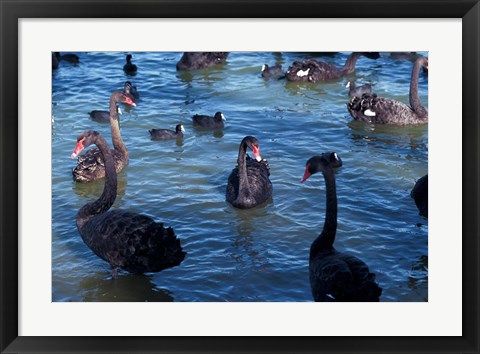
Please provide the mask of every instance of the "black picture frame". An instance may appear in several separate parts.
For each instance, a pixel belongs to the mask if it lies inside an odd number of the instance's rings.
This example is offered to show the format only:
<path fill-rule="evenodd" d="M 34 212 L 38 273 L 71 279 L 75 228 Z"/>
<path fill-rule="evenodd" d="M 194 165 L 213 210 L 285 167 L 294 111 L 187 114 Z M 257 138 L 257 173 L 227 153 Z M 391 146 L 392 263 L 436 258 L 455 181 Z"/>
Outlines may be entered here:
<path fill-rule="evenodd" d="M 308 1 L 280 0 L 241 1 L 211 0 L 192 1 L 130 0 L 121 1 L 51 0 L 26 1 L 0 0 L 1 32 L 0 55 L 1 76 L 0 101 L 0 278 L 0 353 L 108 353 L 175 353 L 375 353 L 479 353 L 478 333 L 479 301 L 478 183 L 479 133 L 479 58 L 480 6 L 477 0 L 339 0 L 335 1 L 321 0 Z M 25 18 L 201 18 L 206 16 L 214 18 L 317 18 L 462 18 L 462 90 L 463 94 L 462 109 L 462 155 L 463 177 L 462 206 L 463 210 L 462 233 L 451 237 L 462 237 L 462 283 L 462 337 L 193 337 L 18 337 L 18 140 L 18 19 Z M 457 163 L 449 160 L 446 165 Z"/>

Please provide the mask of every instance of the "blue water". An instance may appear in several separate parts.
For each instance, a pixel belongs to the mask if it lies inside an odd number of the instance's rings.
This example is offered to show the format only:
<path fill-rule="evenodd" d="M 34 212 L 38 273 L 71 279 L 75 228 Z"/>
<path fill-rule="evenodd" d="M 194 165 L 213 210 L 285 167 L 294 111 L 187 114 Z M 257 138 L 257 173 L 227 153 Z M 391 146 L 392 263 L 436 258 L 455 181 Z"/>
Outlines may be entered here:
<path fill-rule="evenodd" d="M 309 157 L 333 150 L 343 159 L 343 167 L 337 171 L 338 225 L 335 247 L 361 258 L 376 275 L 383 292 L 381 301 L 428 301 L 428 221 L 420 216 L 409 194 L 417 179 L 428 172 L 428 125 L 402 127 L 373 125 L 353 122 L 346 109 L 348 99 L 347 80 L 354 80 L 359 84 L 370 82 L 379 96 L 397 99 L 407 104 L 412 63 L 401 59 L 391 59 L 386 52 L 377 61 L 362 57 L 358 60 L 355 73 L 338 81 L 326 83 L 299 83 L 261 79 L 261 64 L 282 64 L 285 69 L 295 60 L 313 57 L 342 66 L 349 53 L 321 56 L 310 53 L 235 52 L 230 54 L 226 65 L 193 72 L 176 72 L 175 65 L 182 53 L 153 52 L 134 52 L 133 59 L 139 71 L 133 78 L 122 71 L 126 52 L 81 52 L 79 66 L 62 62 L 52 77 L 52 301 L 59 301 L 312 301 L 309 282 L 308 259 L 310 243 L 321 233 L 325 212 L 325 184 L 321 174 L 314 175 L 304 184 L 299 183 Z M 111 91 L 122 89 L 127 79 L 138 87 L 140 98 L 135 107 L 121 115 L 122 136 L 130 154 L 130 164 L 118 175 L 119 189 L 114 206 L 145 214 L 174 228 L 187 255 L 181 265 L 155 274 L 135 275 L 120 271 L 118 279 L 112 280 L 109 265 L 95 255 L 83 242 L 76 228 L 75 217 L 79 207 L 101 195 L 104 180 L 86 184 L 75 183 L 70 176 L 77 160 L 70 159 L 78 134 L 87 129 L 99 130 L 111 144 L 109 125 L 91 121 L 87 112 L 96 109 L 107 110 Z M 249 210 L 237 210 L 224 201 L 227 177 L 236 164 L 239 143 L 245 135 L 253 135 L 260 141 L 261 155 L 270 162 L 273 197 L 271 203 Z M 222 131 L 200 131 L 192 128 L 192 114 L 213 114 L 217 111 L 225 113 L 226 125 Z M 173 128 L 181 122 L 186 130 L 184 142 L 151 140 L 148 131 L 152 128 Z M 428 76 L 420 73 L 419 88 L 422 104 L 428 108 Z"/>

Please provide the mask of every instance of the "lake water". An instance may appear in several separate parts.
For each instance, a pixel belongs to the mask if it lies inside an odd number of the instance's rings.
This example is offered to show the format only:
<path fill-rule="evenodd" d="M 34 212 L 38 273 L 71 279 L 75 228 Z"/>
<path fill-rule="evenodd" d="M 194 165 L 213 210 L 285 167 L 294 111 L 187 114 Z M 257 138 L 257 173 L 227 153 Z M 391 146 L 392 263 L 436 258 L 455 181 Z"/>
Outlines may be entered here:
<path fill-rule="evenodd" d="M 287 302 L 312 301 L 308 268 L 309 246 L 322 230 L 325 212 L 325 183 L 320 173 L 300 184 L 308 157 L 333 150 L 343 159 L 343 167 L 336 172 L 338 203 L 338 228 L 335 244 L 336 249 L 354 254 L 366 263 L 383 289 L 381 301 L 428 301 L 428 220 L 420 216 L 410 193 L 417 179 L 426 174 L 428 165 L 428 125 L 400 127 L 363 124 L 352 120 L 346 109 L 348 98 L 347 80 L 354 80 L 359 84 L 370 82 L 379 96 L 397 99 L 407 104 L 412 63 L 401 59 L 391 59 L 386 52 L 377 61 L 362 57 L 358 60 L 355 73 L 337 81 L 326 83 L 294 83 L 283 80 L 263 80 L 260 74 L 262 64 L 282 64 L 285 70 L 293 61 L 313 57 L 343 66 L 349 52 L 322 56 L 312 53 L 232 52 L 226 65 L 193 72 L 177 72 L 175 66 L 182 53 L 154 52 L 133 52 L 133 60 L 139 71 L 133 78 L 123 73 L 126 52 L 81 52 L 79 66 L 62 62 L 52 76 L 52 301 L 160 301 L 203 302 L 276 301 Z M 126 80 L 133 81 L 141 95 L 136 106 L 121 116 L 122 136 L 130 154 L 130 163 L 118 176 L 118 194 L 114 207 L 142 213 L 173 227 L 187 255 L 181 265 L 158 273 L 133 276 L 121 270 L 118 279 L 112 280 L 109 265 L 95 255 L 83 242 L 76 228 L 75 217 L 79 207 L 101 195 L 104 180 L 86 184 L 73 182 L 71 172 L 77 161 L 70 159 L 78 134 L 87 129 L 99 130 L 111 145 L 110 125 L 91 121 L 87 113 L 95 109 L 108 110 L 110 92 L 122 89 Z M 260 141 L 261 155 L 270 162 L 273 199 L 265 205 L 249 210 L 237 210 L 224 201 L 228 175 L 236 164 L 239 143 L 245 135 L 253 135 Z M 222 131 L 200 131 L 193 128 L 191 116 L 195 114 L 213 114 L 218 111 L 225 113 L 226 125 Z M 152 128 L 173 128 L 181 122 L 186 130 L 184 141 L 151 141 L 148 130 Z M 419 88 L 422 104 L 428 108 L 428 76 L 420 73 Z"/>

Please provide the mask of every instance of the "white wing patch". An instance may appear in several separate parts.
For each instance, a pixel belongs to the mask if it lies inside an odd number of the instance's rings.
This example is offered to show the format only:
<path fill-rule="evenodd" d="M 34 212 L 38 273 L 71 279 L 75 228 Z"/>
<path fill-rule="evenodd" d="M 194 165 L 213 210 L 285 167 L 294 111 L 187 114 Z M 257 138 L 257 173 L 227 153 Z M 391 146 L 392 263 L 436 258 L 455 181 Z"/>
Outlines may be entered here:
<path fill-rule="evenodd" d="M 369 117 L 377 116 L 375 115 L 377 114 L 369 109 L 368 109 L 364 111 L 364 115 L 367 116 L 371 116 Z"/>
<path fill-rule="evenodd" d="M 300 77 L 303 77 L 308 75 L 310 68 L 308 68 L 308 69 L 304 71 L 305 70 L 299 70 L 296 75 Z"/>

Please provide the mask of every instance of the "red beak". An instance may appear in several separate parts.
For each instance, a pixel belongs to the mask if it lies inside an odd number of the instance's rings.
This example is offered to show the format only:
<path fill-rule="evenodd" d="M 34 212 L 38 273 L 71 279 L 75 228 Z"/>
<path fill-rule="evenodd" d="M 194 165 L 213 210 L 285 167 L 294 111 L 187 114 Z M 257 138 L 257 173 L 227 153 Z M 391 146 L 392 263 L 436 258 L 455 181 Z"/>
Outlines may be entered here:
<path fill-rule="evenodd" d="M 254 156 L 257 161 L 261 161 L 260 151 L 259 147 L 257 147 L 253 145 L 252 144 L 252 148 Z"/>
<path fill-rule="evenodd" d="M 84 138 L 83 138 L 79 141 L 78 141 L 75 147 L 74 151 L 71 156 L 71 158 L 74 158 L 84 149 L 83 142 L 86 139 Z"/>
<path fill-rule="evenodd" d="M 135 102 L 132 101 L 134 100 L 130 99 L 132 98 L 126 97 L 126 99 L 125 103 L 130 105 L 132 106 L 136 106 Z"/>
<path fill-rule="evenodd" d="M 308 166 L 307 166 L 303 177 L 300 182 L 302 183 L 306 181 L 311 175 L 311 174 L 308 170 Z"/>

